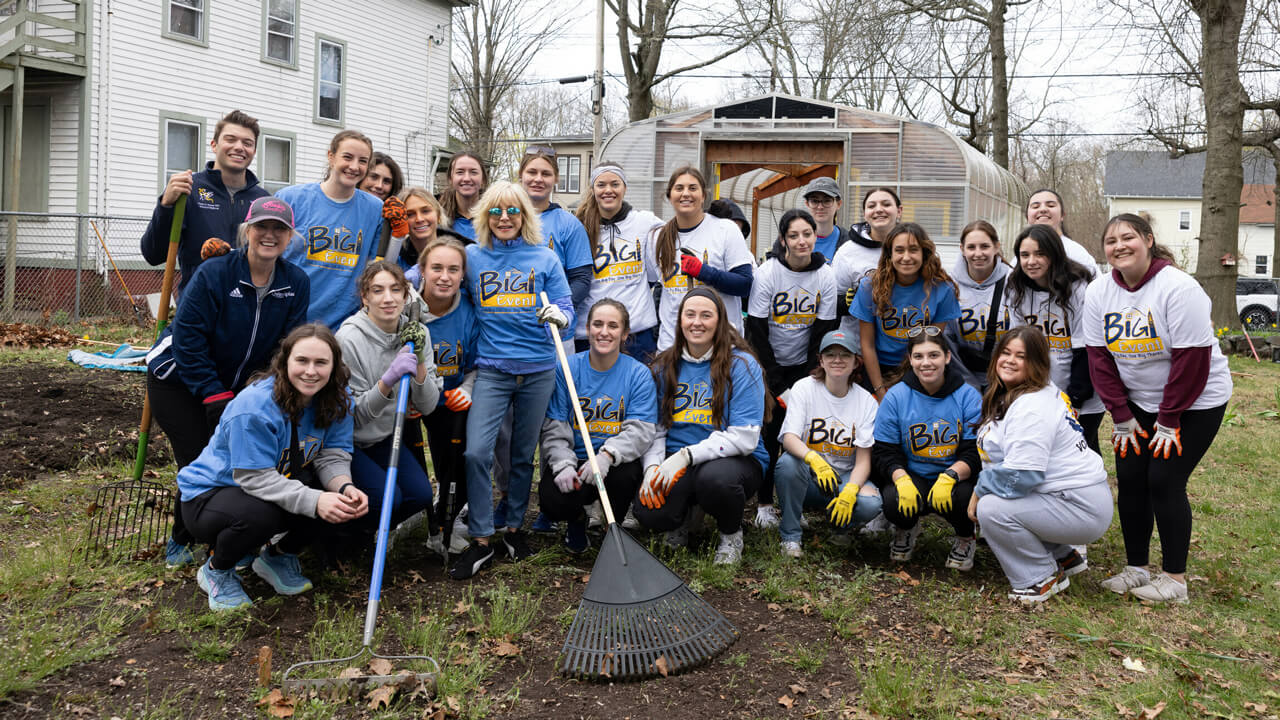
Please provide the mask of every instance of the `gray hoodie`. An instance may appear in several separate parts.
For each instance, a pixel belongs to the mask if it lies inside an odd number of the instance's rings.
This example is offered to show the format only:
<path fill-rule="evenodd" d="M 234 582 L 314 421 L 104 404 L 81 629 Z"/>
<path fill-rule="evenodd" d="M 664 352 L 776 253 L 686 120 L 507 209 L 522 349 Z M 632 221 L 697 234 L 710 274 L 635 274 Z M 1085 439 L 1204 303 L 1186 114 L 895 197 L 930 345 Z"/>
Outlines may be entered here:
<path fill-rule="evenodd" d="M 990 317 L 994 287 L 999 280 L 1008 276 L 1013 268 L 998 258 L 995 268 L 988 278 L 980 283 L 970 277 L 967 265 L 961 255 L 950 272 L 959 287 L 958 301 L 961 307 L 961 316 L 947 324 L 946 336 L 956 350 L 963 347 L 977 354 L 982 353 L 987 337 L 987 323 Z M 985 374 L 968 369 L 960 357 L 955 357 L 952 364 L 956 366 L 967 383 L 980 390 L 984 388 L 986 383 Z M 997 338 L 1010 330 L 1010 313 L 1003 296 L 1000 300 L 1001 307 L 997 316 Z"/>
<path fill-rule="evenodd" d="M 392 387 L 391 398 L 386 397 L 378 390 L 377 383 L 402 347 L 397 334 L 383 332 L 362 309 L 345 320 L 336 335 L 342 349 L 344 362 L 350 373 L 349 388 L 354 399 L 354 444 L 364 448 L 381 441 L 391 435 L 394 429 L 397 385 Z M 442 384 L 436 373 L 433 359 L 429 351 L 426 355 L 428 371 L 423 384 L 410 379 L 410 403 L 424 416 L 436 408 Z M 429 349 L 431 342 L 428 333 L 426 343 Z"/>

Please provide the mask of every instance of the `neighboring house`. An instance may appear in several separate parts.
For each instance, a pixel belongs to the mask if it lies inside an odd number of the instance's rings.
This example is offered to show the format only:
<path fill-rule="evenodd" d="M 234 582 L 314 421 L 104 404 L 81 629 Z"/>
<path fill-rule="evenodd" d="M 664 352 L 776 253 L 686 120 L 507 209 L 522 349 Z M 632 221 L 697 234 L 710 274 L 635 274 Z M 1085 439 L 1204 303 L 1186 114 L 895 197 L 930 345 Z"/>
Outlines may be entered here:
<path fill-rule="evenodd" d="M 1198 257 L 1202 183 L 1205 159 L 1203 153 L 1171 158 L 1166 151 L 1116 151 L 1106 154 L 1104 189 L 1111 215 L 1127 212 L 1146 215 L 1150 218 L 1158 240 L 1171 249 L 1179 264 L 1190 271 L 1195 269 Z M 1244 184 L 1241 195 L 1239 242 L 1237 265 L 1239 276 L 1277 276 L 1273 255 L 1275 226 L 1275 169 L 1269 154 L 1252 149 L 1245 152 L 1243 160 Z"/>
<path fill-rule="evenodd" d="M 559 174 L 559 180 L 552 200 L 558 204 L 573 211 L 589 193 L 589 181 L 591 169 L 594 163 L 591 135 L 570 135 L 526 140 L 526 148 L 541 146 L 549 147 L 555 150 Z"/>

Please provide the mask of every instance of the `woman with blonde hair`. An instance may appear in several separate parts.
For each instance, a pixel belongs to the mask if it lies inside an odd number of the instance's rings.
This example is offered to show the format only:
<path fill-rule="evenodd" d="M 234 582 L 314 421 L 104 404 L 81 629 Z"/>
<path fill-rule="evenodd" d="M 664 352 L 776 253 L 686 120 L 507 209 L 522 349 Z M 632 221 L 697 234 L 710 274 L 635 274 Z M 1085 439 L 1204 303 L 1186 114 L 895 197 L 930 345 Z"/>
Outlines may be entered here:
<path fill-rule="evenodd" d="M 421 277 L 419 261 L 424 250 L 439 238 L 451 238 L 463 245 L 471 244 L 473 240 L 450 229 L 446 220 L 446 214 L 440 203 L 425 187 L 411 185 L 396 196 L 403 202 L 405 215 L 408 226 L 408 234 L 400 249 L 397 262 L 404 271 L 410 284 L 417 288 Z"/>

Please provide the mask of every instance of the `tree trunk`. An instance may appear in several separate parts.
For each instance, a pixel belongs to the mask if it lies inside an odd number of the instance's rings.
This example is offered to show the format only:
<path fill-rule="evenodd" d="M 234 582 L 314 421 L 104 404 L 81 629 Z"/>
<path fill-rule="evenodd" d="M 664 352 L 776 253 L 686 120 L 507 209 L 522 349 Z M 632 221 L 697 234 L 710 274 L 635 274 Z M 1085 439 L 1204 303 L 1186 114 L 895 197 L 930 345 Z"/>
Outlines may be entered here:
<path fill-rule="evenodd" d="M 1005 15 L 1007 7 L 1006 0 L 992 0 L 988 20 L 990 52 L 992 76 L 992 114 L 991 118 L 992 140 L 991 150 L 993 161 L 1004 169 L 1009 169 L 1009 85 L 1007 73 L 1007 52 L 1005 42 Z"/>
<path fill-rule="evenodd" d="M 1275 184 L 1273 188 L 1274 197 L 1273 204 L 1274 214 L 1273 237 L 1273 248 L 1268 269 L 1270 277 L 1280 278 L 1280 271 L 1277 270 L 1276 263 L 1280 261 L 1280 144 L 1273 141 L 1266 146 L 1272 156 L 1275 172 Z"/>
<path fill-rule="evenodd" d="M 1243 106 L 1246 96 L 1238 74 L 1239 39 L 1247 0 L 1193 0 L 1192 7 L 1200 19 L 1202 38 L 1203 97 L 1207 132 L 1198 259 L 1194 275 L 1212 300 L 1212 319 L 1215 327 L 1240 327 L 1234 300 L 1237 265 L 1222 266 L 1223 255 L 1238 256 L 1238 244 L 1240 199 L 1243 185 L 1242 144 Z"/>
<path fill-rule="evenodd" d="M 634 87 L 628 88 L 629 118 L 630 122 L 648 119 L 652 114 L 654 105 L 653 100 L 652 88 L 646 85 L 642 88 Z"/>

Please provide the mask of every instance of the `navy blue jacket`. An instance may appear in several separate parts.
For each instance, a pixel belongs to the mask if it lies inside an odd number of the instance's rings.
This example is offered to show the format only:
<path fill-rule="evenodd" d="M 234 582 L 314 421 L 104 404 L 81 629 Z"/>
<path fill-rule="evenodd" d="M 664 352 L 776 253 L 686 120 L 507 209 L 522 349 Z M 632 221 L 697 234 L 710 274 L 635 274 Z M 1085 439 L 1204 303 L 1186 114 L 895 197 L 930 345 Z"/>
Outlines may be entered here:
<path fill-rule="evenodd" d="M 208 238 L 219 238 L 235 248 L 237 229 L 246 216 L 252 201 L 271 194 L 260 186 L 252 171 L 246 171 L 246 186 L 233 197 L 223 184 L 220 171 L 214 169 L 211 160 L 204 171 L 193 173 L 192 192 L 187 202 L 179 244 L 178 267 L 182 273 L 178 287 L 182 288 L 194 276 L 196 269 L 201 263 L 200 249 Z M 141 252 L 150 265 L 162 265 L 166 260 L 174 208 L 164 206 L 158 201 L 150 221 L 141 239 Z"/>
<path fill-rule="evenodd" d="M 282 259 L 277 260 L 270 288 L 259 303 L 251 277 L 246 251 L 241 249 L 203 263 L 192 279 L 178 306 L 174 319 L 148 354 L 148 370 L 160 380 L 181 381 L 195 397 L 202 400 L 227 391 L 238 392 L 253 373 L 266 367 L 279 341 L 293 328 L 305 322 L 309 301 L 309 278 L 299 267 Z"/>

